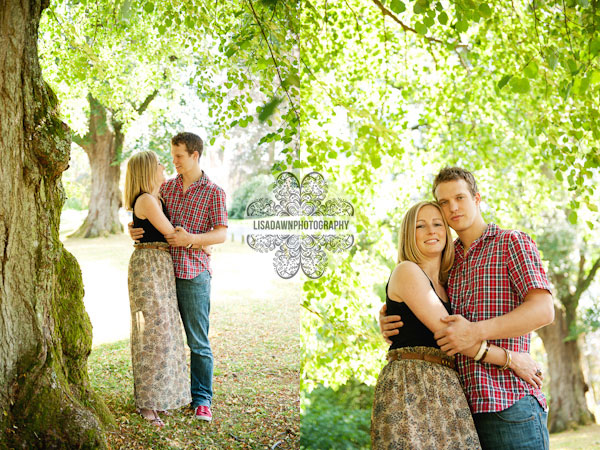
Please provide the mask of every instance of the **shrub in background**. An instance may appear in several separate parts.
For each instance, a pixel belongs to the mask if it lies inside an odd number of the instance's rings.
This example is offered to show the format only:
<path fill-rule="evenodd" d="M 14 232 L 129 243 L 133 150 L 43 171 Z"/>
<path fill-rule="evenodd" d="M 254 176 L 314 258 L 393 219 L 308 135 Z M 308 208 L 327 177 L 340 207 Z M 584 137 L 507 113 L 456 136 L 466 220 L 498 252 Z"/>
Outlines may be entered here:
<path fill-rule="evenodd" d="M 370 449 L 370 422 L 374 388 L 350 379 L 348 382 L 337 390 L 321 386 L 318 387 L 311 392 L 303 395 L 303 412 L 301 422 L 301 431 L 300 444 L 302 450 L 318 450 L 333 449 L 337 450 L 356 449 Z"/>

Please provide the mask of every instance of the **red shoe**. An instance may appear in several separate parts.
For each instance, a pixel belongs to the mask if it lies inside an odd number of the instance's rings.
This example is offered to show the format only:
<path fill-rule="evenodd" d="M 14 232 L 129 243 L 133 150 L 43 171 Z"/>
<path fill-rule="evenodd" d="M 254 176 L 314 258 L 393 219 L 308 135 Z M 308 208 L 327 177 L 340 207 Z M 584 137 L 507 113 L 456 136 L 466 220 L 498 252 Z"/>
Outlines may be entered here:
<path fill-rule="evenodd" d="M 210 407 L 205 405 L 201 405 L 195 408 L 195 418 L 201 420 L 209 422 L 213 421 L 212 420 L 212 415 Z"/>

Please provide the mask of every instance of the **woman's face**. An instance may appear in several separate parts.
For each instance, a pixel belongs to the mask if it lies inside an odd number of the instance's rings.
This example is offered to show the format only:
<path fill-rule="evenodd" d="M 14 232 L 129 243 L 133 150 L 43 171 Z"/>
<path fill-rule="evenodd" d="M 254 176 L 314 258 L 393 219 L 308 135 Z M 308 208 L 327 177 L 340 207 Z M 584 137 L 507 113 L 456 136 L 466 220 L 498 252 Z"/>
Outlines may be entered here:
<path fill-rule="evenodd" d="M 444 249 L 446 244 L 446 231 L 441 213 L 435 206 L 429 205 L 425 205 L 419 211 L 417 217 L 415 235 L 417 247 L 423 255 L 428 256 L 435 257 L 440 255 Z"/>
<path fill-rule="evenodd" d="M 156 175 L 156 181 L 158 186 L 160 187 L 165 181 L 164 166 L 160 162 L 159 160 L 157 164 Z"/>

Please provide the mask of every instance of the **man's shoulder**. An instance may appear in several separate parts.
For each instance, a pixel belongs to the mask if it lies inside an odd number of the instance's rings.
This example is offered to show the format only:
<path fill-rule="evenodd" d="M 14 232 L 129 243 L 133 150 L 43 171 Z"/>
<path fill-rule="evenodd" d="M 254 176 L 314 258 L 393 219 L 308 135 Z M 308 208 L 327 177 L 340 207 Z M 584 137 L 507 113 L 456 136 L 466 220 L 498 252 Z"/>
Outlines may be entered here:
<path fill-rule="evenodd" d="M 529 235 L 523 231 L 512 229 L 503 229 L 497 228 L 497 231 L 488 242 L 487 249 L 492 252 L 501 252 L 506 255 L 519 255 L 531 253 L 536 246 L 535 243 Z"/>
<path fill-rule="evenodd" d="M 492 236 L 490 236 L 492 240 L 500 243 L 507 243 L 521 241 L 532 241 L 531 237 L 526 233 L 519 230 L 511 229 L 502 229 L 496 226 L 495 227 L 494 232 Z"/>
<path fill-rule="evenodd" d="M 501 237 L 503 241 L 509 244 L 528 243 L 532 243 L 533 241 L 531 237 L 526 233 L 522 231 L 518 230 L 509 229 L 507 230 L 503 230 Z"/>
<path fill-rule="evenodd" d="M 203 185 L 203 189 L 207 191 L 212 194 L 219 194 L 223 195 L 225 194 L 224 190 L 209 178 L 205 175 L 206 180 L 204 184 Z"/>

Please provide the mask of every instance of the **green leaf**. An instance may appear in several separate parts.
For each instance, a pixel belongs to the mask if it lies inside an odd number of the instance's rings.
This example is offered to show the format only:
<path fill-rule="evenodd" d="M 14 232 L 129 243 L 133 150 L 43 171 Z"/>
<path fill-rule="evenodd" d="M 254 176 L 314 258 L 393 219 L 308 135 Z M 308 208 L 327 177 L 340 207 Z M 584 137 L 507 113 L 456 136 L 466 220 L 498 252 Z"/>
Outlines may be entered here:
<path fill-rule="evenodd" d="M 258 116 L 259 121 L 262 123 L 268 120 L 273 114 L 278 105 L 284 100 L 282 98 L 275 96 L 270 101 L 266 103 L 261 111 Z"/>
<path fill-rule="evenodd" d="M 438 20 L 440 24 L 445 25 L 448 23 L 448 15 L 443 11 L 441 12 L 440 12 L 438 16 Z"/>
<path fill-rule="evenodd" d="M 147 13 L 151 14 L 154 10 L 155 5 L 151 2 L 146 2 L 144 5 L 144 9 Z"/>
<path fill-rule="evenodd" d="M 567 62 L 568 67 L 572 75 L 574 75 L 578 73 L 580 69 L 578 66 L 577 61 L 576 61 L 573 59 L 569 59 Z"/>
<path fill-rule="evenodd" d="M 513 92 L 523 94 L 529 92 L 530 88 L 530 86 L 529 82 L 526 78 L 514 77 L 510 80 L 510 85 Z"/>
<path fill-rule="evenodd" d="M 572 210 L 568 216 L 568 220 L 571 224 L 575 225 L 577 222 L 578 217 L 577 216 L 577 212 Z"/>
<path fill-rule="evenodd" d="M 524 73 L 528 78 L 532 79 L 537 77 L 538 73 L 538 67 L 534 59 L 527 64 L 527 65 L 524 69 Z"/>
<path fill-rule="evenodd" d="M 592 56 L 596 56 L 599 52 L 600 54 L 600 38 L 595 38 L 591 40 L 590 45 L 590 52 Z"/>
<path fill-rule="evenodd" d="M 497 85 L 499 89 L 501 89 L 510 81 L 513 76 L 514 75 L 505 75 L 498 83 Z"/>
<path fill-rule="evenodd" d="M 479 12 L 483 17 L 487 18 L 491 17 L 492 13 L 492 11 L 490 7 L 487 3 L 483 3 L 479 5 Z"/>
<path fill-rule="evenodd" d="M 423 18 L 423 22 L 428 28 L 434 25 L 435 22 L 434 19 L 428 16 L 426 16 Z"/>
<path fill-rule="evenodd" d="M 468 22 L 464 20 L 460 20 L 462 21 L 458 21 L 455 25 L 456 30 L 460 33 L 465 32 L 468 30 L 469 26 L 468 27 Z"/>
<path fill-rule="evenodd" d="M 427 1 L 425 0 L 417 0 L 414 5 L 413 12 L 416 14 L 422 14 L 426 12 L 427 10 Z"/>
<path fill-rule="evenodd" d="M 594 228 L 594 224 L 590 221 L 586 221 L 587 224 L 590 230 L 593 230 Z"/>
<path fill-rule="evenodd" d="M 288 86 L 293 86 L 300 87 L 300 79 L 297 74 L 291 74 L 284 80 L 283 85 L 287 87 Z"/>
<path fill-rule="evenodd" d="M 391 11 L 398 14 L 403 12 L 406 10 L 406 6 L 404 4 L 401 0 L 392 0 L 390 6 Z"/>
<path fill-rule="evenodd" d="M 547 62 L 549 67 L 553 70 L 554 70 L 558 62 L 558 56 L 554 53 L 552 53 L 547 56 Z"/>
<path fill-rule="evenodd" d="M 125 0 L 121 6 L 119 13 L 120 19 L 121 21 L 128 22 L 130 18 L 131 12 L 131 6 L 132 0 Z"/>
<path fill-rule="evenodd" d="M 558 181 L 562 182 L 564 180 L 562 172 L 559 170 L 558 169 L 555 173 L 555 177 Z"/>
<path fill-rule="evenodd" d="M 426 25 L 420 22 L 416 22 L 414 26 L 418 34 L 424 35 L 427 33 L 427 29 L 428 30 Z"/>

